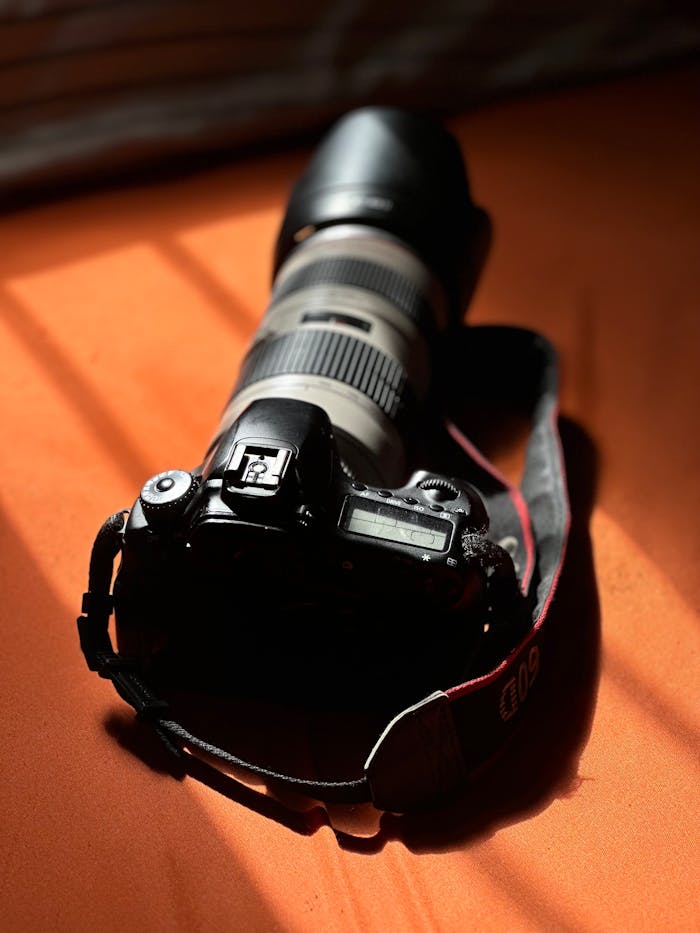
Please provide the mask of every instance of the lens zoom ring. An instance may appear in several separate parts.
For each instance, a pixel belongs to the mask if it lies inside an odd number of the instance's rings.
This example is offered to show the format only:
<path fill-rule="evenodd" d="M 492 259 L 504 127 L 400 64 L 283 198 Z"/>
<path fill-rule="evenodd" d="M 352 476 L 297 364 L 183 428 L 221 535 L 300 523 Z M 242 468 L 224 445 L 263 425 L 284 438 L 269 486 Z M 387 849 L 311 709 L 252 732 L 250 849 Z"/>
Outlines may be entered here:
<path fill-rule="evenodd" d="M 367 290 L 387 300 L 402 312 L 422 330 L 428 332 L 432 329 L 433 315 L 429 303 L 419 288 L 407 278 L 386 266 L 366 260 L 349 257 L 332 257 L 314 261 L 298 269 L 277 285 L 272 296 L 273 304 L 295 291 L 320 285 L 349 286 Z"/>
<path fill-rule="evenodd" d="M 261 340 L 253 346 L 243 362 L 234 395 L 254 382 L 280 375 L 299 374 L 321 376 L 337 380 L 363 393 L 394 421 L 403 412 L 410 389 L 405 371 L 399 363 L 365 342 L 353 336 L 334 330 L 294 330 L 276 337 Z"/>

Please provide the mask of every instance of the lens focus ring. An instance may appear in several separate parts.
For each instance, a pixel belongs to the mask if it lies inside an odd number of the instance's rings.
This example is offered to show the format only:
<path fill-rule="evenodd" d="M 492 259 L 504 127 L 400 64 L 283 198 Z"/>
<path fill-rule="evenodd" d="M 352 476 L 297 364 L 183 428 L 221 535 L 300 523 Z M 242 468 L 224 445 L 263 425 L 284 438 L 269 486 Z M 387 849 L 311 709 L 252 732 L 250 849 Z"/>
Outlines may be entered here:
<path fill-rule="evenodd" d="M 396 420 L 410 401 L 410 391 L 406 373 L 400 363 L 369 344 L 349 334 L 337 330 L 306 329 L 292 331 L 273 338 L 264 339 L 254 345 L 244 361 L 234 394 L 255 382 L 280 375 L 299 374 L 325 377 L 339 381 L 363 394 L 372 401 L 392 420 Z"/>

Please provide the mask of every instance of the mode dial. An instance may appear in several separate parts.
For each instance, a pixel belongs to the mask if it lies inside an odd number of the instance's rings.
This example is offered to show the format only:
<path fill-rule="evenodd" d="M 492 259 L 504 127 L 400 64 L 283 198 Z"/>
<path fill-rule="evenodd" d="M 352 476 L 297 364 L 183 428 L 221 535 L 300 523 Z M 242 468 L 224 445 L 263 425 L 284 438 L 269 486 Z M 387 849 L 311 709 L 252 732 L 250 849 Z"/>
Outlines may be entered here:
<path fill-rule="evenodd" d="M 196 489 L 196 484 L 194 478 L 189 472 L 175 469 L 166 471 L 158 474 L 149 479 L 143 486 L 139 498 L 145 516 L 149 523 L 156 526 L 170 522 L 180 514 L 192 498 Z"/>

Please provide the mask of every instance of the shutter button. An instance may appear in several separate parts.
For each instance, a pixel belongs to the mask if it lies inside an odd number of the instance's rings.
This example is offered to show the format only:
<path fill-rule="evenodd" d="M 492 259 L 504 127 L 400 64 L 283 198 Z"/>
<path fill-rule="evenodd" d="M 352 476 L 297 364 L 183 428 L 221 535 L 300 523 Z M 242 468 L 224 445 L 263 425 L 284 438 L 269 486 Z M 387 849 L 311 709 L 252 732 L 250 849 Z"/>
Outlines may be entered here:
<path fill-rule="evenodd" d="M 193 497 L 196 487 L 195 481 L 191 473 L 181 470 L 170 470 L 158 474 L 148 480 L 143 486 L 139 498 L 145 516 L 150 524 L 160 527 L 168 523 L 181 514 L 187 504 Z"/>

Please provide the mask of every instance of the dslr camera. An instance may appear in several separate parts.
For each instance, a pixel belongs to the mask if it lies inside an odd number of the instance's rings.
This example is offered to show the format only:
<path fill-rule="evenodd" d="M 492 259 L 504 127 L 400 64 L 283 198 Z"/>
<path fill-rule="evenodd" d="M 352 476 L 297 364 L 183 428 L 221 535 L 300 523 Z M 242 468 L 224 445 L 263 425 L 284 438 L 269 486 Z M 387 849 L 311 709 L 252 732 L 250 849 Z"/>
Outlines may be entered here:
<path fill-rule="evenodd" d="M 511 557 L 488 538 L 489 515 L 477 488 L 452 472 L 442 419 L 446 405 L 443 351 L 458 330 L 489 248 L 489 216 L 473 202 L 459 144 L 444 127 L 421 115 L 382 106 L 353 110 L 330 127 L 291 193 L 274 251 L 271 297 L 205 456 L 194 469 L 167 469 L 148 479 L 129 512 L 113 594 L 119 654 L 168 682 L 224 691 L 281 689 L 287 697 L 307 700 L 319 691 L 378 697 L 388 692 L 396 703 L 491 669 L 522 636 L 522 614 L 511 609 L 519 594 Z"/>

